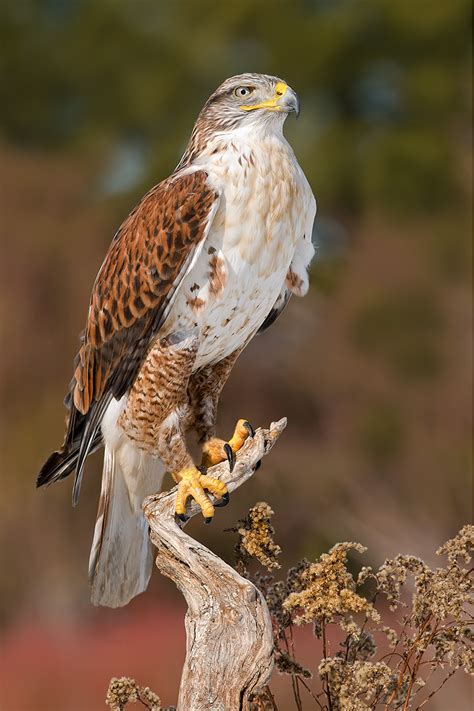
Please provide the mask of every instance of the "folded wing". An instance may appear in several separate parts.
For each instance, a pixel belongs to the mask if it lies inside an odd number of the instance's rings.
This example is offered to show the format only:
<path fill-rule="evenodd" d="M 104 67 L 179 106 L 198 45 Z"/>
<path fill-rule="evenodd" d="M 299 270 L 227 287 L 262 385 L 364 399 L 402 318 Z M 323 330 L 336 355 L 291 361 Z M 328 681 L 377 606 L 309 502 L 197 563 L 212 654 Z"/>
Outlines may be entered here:
<path fill-rule="evenodd" d="M 130 389 L 151 344 L 167 316 L 178 288 L 200 252 L 219 202 L 219 195 L 208 186 L 206 171 L 196 171 L 191 173 L 178 174 L 159 184 L 145 196 L 124 222 L 116 234 L 94 284 L 82 344 L 75 362 L 75 369 L 67 402 L 70 409 L 66 438 L 62 448 L 48 459 L 38 478 L 39 486 L 64 477 L 76 468 L 73 502 L 78 500 L 84 462 L 92 447 L 100 446 L 99 426 L 104 413 L 112 397 L 119 399 Z"/>

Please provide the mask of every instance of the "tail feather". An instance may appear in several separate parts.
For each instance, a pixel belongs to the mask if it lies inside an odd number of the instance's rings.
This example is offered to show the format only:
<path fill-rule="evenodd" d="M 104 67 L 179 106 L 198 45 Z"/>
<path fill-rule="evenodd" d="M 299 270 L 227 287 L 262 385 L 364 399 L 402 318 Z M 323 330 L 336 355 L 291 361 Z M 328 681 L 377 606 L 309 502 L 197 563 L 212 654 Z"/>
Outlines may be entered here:
<path fill-rule="evenodd" d="M 106 445 L 105 450 L 101 493 L 89 564 L 89 577 L 92 587 L 92 604 L 113 607 L 125 606 L 132 598 L 145 590 L 151 575 L 153 563 L 152 547 L 148 535 L 148 526 L 142 510 L 142 505 L 144 498 L 160 489 L 164 470 L 160 462 L 134 450 L 134 459 L 139 461 L 138 468 L 123 467 L 123 451 L 114 452 Z"/>
<path fill-rule="evenodd" d="M 160 490 L 164 471 L 162 463 L 137 449 L 135 445 L 123 435 L 123 431 L 117 426 L 117 420 L 125 404 L 124 399 L 117 401 L 105 396 L 100 402 L 96 403 L 86 415 L 81 414 L 70 402 L 67 430 L 64 444 L 60 450 L 53 452 L 43 466 L 37 478 L 37 487 L 51 484 L 76 472 L 73 490 L 73 505 L 77 502 L 86 457 L 106 442 L 101 494 L 89 564 L 89 575 L 92 587 L 92 604 L 114 607 L 126 605 L 133 597 L 146 589 L 151 574 L 153 561 L 151 544 L 148 535 L 148 528 L 142 509 L 143 498 Z"/>

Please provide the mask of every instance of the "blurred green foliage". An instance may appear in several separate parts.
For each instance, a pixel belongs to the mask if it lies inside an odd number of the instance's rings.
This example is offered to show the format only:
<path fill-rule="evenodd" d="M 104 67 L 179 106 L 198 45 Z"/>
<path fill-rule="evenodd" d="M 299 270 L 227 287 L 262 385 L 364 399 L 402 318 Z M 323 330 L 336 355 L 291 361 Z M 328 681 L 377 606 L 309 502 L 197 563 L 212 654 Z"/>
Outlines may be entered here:
<path fill-rule="evenodd" d="M 401 288 L 395 292 L 378 294 L 358 311 L 354 324 L 354 337 L 358 346 L 372 355 L 382 355 L 400 377 L 410 380 L 422 379 L 435 376 L 441 366 L 438 346 L 441 341 L 442 327 L 442 316 L 434 294 L 420 289 L 407 289 Z"/>
<path fill-rule="evenodd" d="M 399 410 L 393 403 L 377 402 L 369 404 L 358 425 L 357 440 L 362 453 L 371 461 L 377 465 L 385 464 L 396 459 L 401 450 L 404 436 L 403 425 L 403 419 Z"/>
<path fill-rule="evenodd" d="M 202 100 L 226 76 L 249 69 L 282 74 L 302 95 L 305 119 L 290 129 L 294 146 L 308 157 L 308 172 L 325 207 L 356 213 L 373 204 L 400 212 L 441 210 L 449 204 L 457 187 L 452 136 L 460 111 L 468 109 L 464 99 L 469 73 L 470 4 L 469 0 L 398 0 L 242 0 L 238 2 L 125 0 L 18 0 L 2 3 L 0 10 L 2 131 L 4 140 L 46 149 L 77 145 L 108 153 L 125 141 L 141 140 L 144 146 L 145 162 L 141 188 L 153 177 L 164 174 L 175 164 Z"/>
<path fill-rule="evenodd" d="M 314 288 L 319 293 L 329 297 L 337 292 L 346 272 L 347 266 L 347 260 L 343 257 L 334 257 L 325 259 L 316 260 L 311 269 L 314 282 Z"/>

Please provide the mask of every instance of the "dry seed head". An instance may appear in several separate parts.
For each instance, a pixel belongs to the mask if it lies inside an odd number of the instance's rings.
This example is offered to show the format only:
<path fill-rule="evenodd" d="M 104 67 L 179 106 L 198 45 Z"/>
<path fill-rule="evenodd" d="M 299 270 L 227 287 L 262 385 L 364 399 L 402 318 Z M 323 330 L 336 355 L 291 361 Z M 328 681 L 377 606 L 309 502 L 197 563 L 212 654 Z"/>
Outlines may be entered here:
<path fill-rule="evenodd" d="M 148 687 L 139 687 L 138 692 L 139 700 L 151 711 L 161 711 L 161 701 L 157 694 Z"/>
<path fill-rule="evenodd" d="M 379 621 L 379 615 L 372 604 L 355 592 L 356 586 L 354 579 L 346 567 L 347 555 L 350 550 L 355 550 L 361 553 L 365 551 L 364 547 L 357 543 L 348 542 L 335 545 L 327 554 L 323 554 L 320 559 L 303 570 L 300 576 L 301 588 L 300 592 L 291 592 L 283 603 L 283 609 L 295 614 L 294 620 L 296 624 L 302 624 L 319 619 L 332 621 L 335 615 L 347 616 L 352 613 L 363 613 L 375 620 Z"/>
<path fill-rule="evenodd" d="M 281 553 L 281 548 L 274 542 L 273 537 L 275 532 L 271 522 L 271 518 L 274 513 L 269 505 L 264 502 L 260 502 L 250 509 L 248 516 L 240 523 L 244 524 L 238 529 L 240 540 L 237 546 L 237 558 L 245 562 L 247 557 L 254 557 L 264 566 L 269 570 L 275 569 L 280 567 L 276 557 Z"/>
<path fill-rule="evenodd" d="M 133 679 L 126 677 L 122 677 L 120 678 L 112 678 L 110 682 L 106 697 L 106 704 L 109 705 L 112 711 L 121 711 L 127 703 L 138 701 L 137 686 Z"/>
<path fill-rule="evenodd" d="M 470 564 L 474 550 L 474 525 L 469 524 L 469 525 L 464 526 L 454 538 L 449 540 L 436 551 L 438 555 L 446 554 L 451 563 L 455 563 L 458 557 L 462 558 L 466 564 Z"/>
<path fill-rule="evenodd" d="M 383 662 L 371 662 L 357 661 L 350 663 L 338 658 L 326 658 L 320 664 L 318 670 L 321 679 L 326 682 L 331 692 L 332 705 L 333 711 L 364 711 L 373 707 L 372 703 L 376 697 L 387 698 L 395 681 L 395 676 L 391 669 Z"/>

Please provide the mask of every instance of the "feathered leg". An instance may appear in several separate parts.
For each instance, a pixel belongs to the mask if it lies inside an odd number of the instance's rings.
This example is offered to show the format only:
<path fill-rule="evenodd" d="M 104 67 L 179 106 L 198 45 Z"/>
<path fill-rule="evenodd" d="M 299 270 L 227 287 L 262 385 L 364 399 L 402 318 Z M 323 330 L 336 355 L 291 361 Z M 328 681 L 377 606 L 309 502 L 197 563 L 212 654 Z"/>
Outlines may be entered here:
<path fill-rule="evenodd" d="M 204 491 L 206 490 L 220 498 L 225 497 L 227 493 L 226 486 L 219 481 L 203 474 L 197 469 L 187 448 L 185 435 L 193 415 L 189 400 L 188 387 L 195 361 L 198 345 L 198 334 L 176 333 L 159 340 L 150 352 L 129 395 L 127 407 L 119 421 L 129 437 L 139 446 L 154 452 L 163 462 L 178 483 L 178 492 L 176 502 L 176 513 L 180 518 L 185 519 L 186 501 L 190 495 L 199 504 L 206 522 L 211 521 L 215 508 Z"/>
<path fill-rule="evenodd" d="M 217 363 L 206 366 L 193 373 L 189 381 L 188 390 L 190 406 L 192 411 L 192 418 L 189 424 L 196 432 L 200 442 L 206 442 L 215 436 L 215 432 L 218 402 L 223 388 L 238 357 L 243 349 L 238 349 Z"/>
<path fill-rule="evenodd" d="M 239 355 L 244 348 L 240 348 L 232 353 L 224 359 L 215 364 L 204 367 L 191 376 L 188 388 L 190 402 L 193 413 L 192 425 L 203 445 L 203 455 L 202 462 L 203 466 L 208 467 L 228 459 L 231 470 L 234 465 L 236 452 L 241 448 L 248 437 L 253 435 L 253 429 L 248 421 L 242 418 L 238 421 L 232 436 L 228 441 L 215 437 L 215 426 L 217 414 L 217 408 L 221 392 Z"/>

